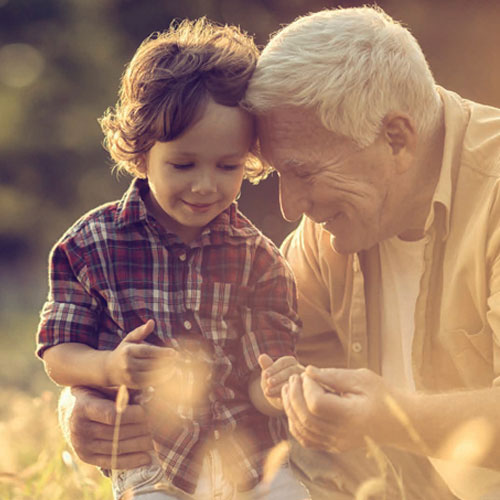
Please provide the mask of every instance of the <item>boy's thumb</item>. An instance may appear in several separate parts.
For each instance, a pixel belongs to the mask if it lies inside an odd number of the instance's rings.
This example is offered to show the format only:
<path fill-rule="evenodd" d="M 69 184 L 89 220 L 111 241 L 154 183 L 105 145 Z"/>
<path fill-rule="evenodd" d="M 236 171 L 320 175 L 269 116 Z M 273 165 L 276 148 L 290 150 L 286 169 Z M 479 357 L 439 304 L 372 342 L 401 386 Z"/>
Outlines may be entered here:
<path fill-rule="evenodd" d="M 147 322 L 128 333 L 124 339 L 124 341 L 136 343 L 140 343 L 144 340 L 153 332 L 155 324 L 153 320 L 149 319 Z"/>
<path fill-rule="evenodd" d="M 273 360 L 272 359 L 269 355 L 265 354 L 261 354 L 258 359 L 258 362 L 262 370 L 264 370 L 269 367 L 273 364 Z"/>

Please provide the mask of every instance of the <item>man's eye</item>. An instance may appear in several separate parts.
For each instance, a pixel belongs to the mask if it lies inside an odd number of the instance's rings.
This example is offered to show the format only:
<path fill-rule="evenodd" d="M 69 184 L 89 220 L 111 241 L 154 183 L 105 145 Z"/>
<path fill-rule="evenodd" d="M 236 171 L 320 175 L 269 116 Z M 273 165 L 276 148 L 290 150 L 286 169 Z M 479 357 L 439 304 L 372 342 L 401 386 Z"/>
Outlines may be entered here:
<path fill-rule="evenodd" d="M 311 173 L 303 170 L 295 170 L 294 173 L 295 177 L 302 179 L 306 179 L 310 177 L 311 175 Z"/>

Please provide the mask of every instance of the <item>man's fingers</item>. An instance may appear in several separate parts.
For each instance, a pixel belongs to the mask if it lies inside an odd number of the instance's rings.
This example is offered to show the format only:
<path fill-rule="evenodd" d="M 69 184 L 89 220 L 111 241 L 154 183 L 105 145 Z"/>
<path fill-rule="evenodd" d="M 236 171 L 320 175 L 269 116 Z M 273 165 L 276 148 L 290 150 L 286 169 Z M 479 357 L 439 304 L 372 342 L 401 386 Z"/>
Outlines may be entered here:
<path fill-rule="evenodd" d="M 127 406 L 123 412 L 121 416 L 121 425 L 124 426 L 127 424 L 136 424 L 141 426 L 147 429 L 147 422 L 146 415 L 144 410 L 141 406 L 136 404 L 132 404 Z M 114 402 L 111 402 L 111 409 L 107 409 L 105 417 L 98 420 L 96 418 L 92 418 L 87 412 L 87 416 L 93 420 L 109 425 L 114 426 L 116 419 L 116 407 Z"/>
<path fill-rule="evenodd" d="M 116 469 L 130 469 L 139 467 L 147 465 L 151 462 L 151 457 L 146 453 L 130 453 L 132 454 L 118 455 L 116 458 Z M 111 468 L 111 458 L 109 458 L 109 464 L 107 468 Z"/>
<path fill-rule="evenodd" d="M 141 453 L 134 453 L 117 455 L 116 460 L 116 469 L 130 469 L 142 466 L 147 465 L 151 462 L 151 458 L 148 453 L 139 452 Z M 85 462 L 104 469 L 111 469 L 112 461 L 111 455 L 103 454 L 96 454 L 80 458 Z"/>
<path fill-rule="evenodd" d="M 320 444 L 325 440 L 325 434 L 319 434 L 304 425 L 304 424 L 297 409 L 301 404 L 300 398 L 297 398 L 297 394 L 290 393 L 290 385 L 283 386 L 282 395 L 283 406 L 288 419 L 290 432 L 297 440 L 301 445 L 311 448 L 321 448 Z"/>
<path fill-rule="evenodd" d="M 134 343 L 138 343 L 144 340 L 153 332 L 155 324 L 153 320 L 149 319 L 147 322 L 128 333 L 124 338 L 123 341 Z"/>
<path fill-rule="evenodd" d="M 112 441 L 113 438 L 114 424 L 110 425 L 93 422 L 82 423 L 82 424 L 73 426 L 73 430 L 76 436 L 82 436 L 82 439 Z M 149 429 L 147 425 L 138 423 L 124 424 L 120 424 L 120 439 L 126 439 L 142 437 L 150 440 L 151 438 Z"/>
<path fill-rule="evenodd" d="M 324 419 L 333 418 L 338 411 L 338 404 L 342 402 L 342 395 L 330 392 L 330 386 L 326 389 L 317 381 L 309 376 L 308 375 L 308 371 L 301 376 L 304 397 L 308 410 L 314 415 Z"/>
<path fill-rule="evenodd" d="M 298 422 L 312 434 L 319 436 L 323 436 L 332 432 L 335 428 L 335 414 L 320 414 L 316 411 L 318 403 L 315 399 L 310 399 L 322 396 L 333 396 L 324 391 L 316 384 L 320 391 L 313 394 L 308 394 L 309 402 L 307 401 L 305 391 L 303 384 L 302 377 L 295 375 L 290 378 L 288 391 L 290 404 Z M 311 412 L 311 406 L 315 413 Z"/>
<path fill-rule="evenodd" d="M 364 387 L 374 374 L 371 370 L 363 369 L 319 368 L 312 366 L 307 366 L 305 373 L 310 377 L 332 392 L 341 393 L 354 393 L 359 394 L 364 392 Z"/>
<path fill-rule="evenodd" d="M 120 432 L 120 437 L 118 441 L 117 451 L 117 455 L 144 452 L 153 449 L 153 443 L 150 435 L 140 435 L 126 439 Z M 94 455 L 111 455 L 113 451 L 113 439 L 107 439 L 106 435 L 104 439 L 93 439 L 86 442 L 86 449 Z"/>

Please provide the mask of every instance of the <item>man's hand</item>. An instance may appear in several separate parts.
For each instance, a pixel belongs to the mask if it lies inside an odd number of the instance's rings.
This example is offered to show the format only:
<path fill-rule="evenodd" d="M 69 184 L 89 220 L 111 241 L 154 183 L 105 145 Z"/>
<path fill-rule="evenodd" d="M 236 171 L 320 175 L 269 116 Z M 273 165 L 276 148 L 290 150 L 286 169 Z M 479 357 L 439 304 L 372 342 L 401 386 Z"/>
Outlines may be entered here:
<path fill-rule="evenodd" d="M 152 385 L 160 385 L 166 382 L 174 375 L 175 369 L 174 361 L 177 357 L 177 353 L 174 349 L 152 345 L 143 341 L 154 331 L 154 321 L 149 319 L 146 323 L 127 334 L 116 348 L 107 355 L 105 366 L 106 376 L 109 386 L 117 386 L 124 385 L 129 388 L 140 388 Z"/>
<path fill-rule="evenodd" d="M 67 442 L 71 445 L 77 456 L 84 462 L 107 469 L 111 468 L 113 432 L 116 418 L 115 402 L 99 391 L 82 387 L 64 388 L 59 403 L 59 421 Z M 133 468 L 148 464 L 150 460 L 148 452 L 153 446 L 144 411 L 140 405 L 130 405 L 122 412 L 116 463 L 116 468 L 125 469 Z"/>
<path fill-rule="evenodd" d="M 382 378 L 367 369 L 352 370 L 348 369 L 319 369 L 309 366 L 301 376 L 292 376 L 288 384 L 283 387 L 282 394 L 284 408 L 289 421 L 290 431 L 303 446 L 335 452 L 361 447 L 365 444 L 365 436 L 386 444 L 401 437 L 405 430 L 392 411 L 387 398 L 396 401 L 396 394 L 389 390 Z"/>
<path fill-rule="evenodd" d="M 272 358 L 266 354 L 262 354 L 258 360 L 262 371 L 260 383 L 264 395 L 270 404 L 279 410 L 283 410 L 283 404 L 281 398 L 281 388 L 287 383 L 290 376 L 294 374 L 300 374 L 304 371 L 304 367 L 299 363 L 295 357 L 291 356 L 284 356 L 273 362 Z"/>

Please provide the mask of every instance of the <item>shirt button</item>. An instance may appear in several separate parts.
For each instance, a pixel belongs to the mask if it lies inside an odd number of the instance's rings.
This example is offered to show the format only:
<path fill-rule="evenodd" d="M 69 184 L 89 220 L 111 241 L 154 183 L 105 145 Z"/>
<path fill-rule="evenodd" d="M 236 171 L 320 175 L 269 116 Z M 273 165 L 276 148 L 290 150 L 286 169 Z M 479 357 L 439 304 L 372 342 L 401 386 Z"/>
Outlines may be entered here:
<path fill-rule="evenodd" d="M 186 320 L 183 324 L 186 330 L 190 330 L 192 327 L 192 325 L 190 321 Z"/>
<path fill-rule="evenodd" d="M 353 342 L 351 345 L 353 352 L 358 353 L 362 351 L 363 349 L 363 347 L 361 343 L 359 342 Z"/>
<path fill-rule="evenodd" d="M 179 260 L 184 261 L 186 260 L 186 255 L 187 254 L 183 253 L 179 255 Z"/>
<path fill-rule="evenodd" d="M 220 432 L 218 430 L 214 430 L 214 437 L 217 441 L 220 437 Z"/>

